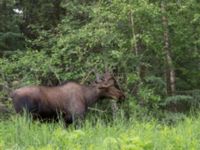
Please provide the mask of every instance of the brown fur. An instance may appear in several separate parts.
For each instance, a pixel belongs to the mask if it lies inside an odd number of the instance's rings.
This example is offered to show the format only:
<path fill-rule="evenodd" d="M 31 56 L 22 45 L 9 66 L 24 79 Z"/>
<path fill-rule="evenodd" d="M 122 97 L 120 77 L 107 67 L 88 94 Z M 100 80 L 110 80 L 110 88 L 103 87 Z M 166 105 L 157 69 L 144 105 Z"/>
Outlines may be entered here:
<path fill-rule="evenodd" d="M 53 118 L 58 117 L 58 113 L 61 113 L 63 118 L 66 122 L 70 122 L 77 118 L 77 117 L 83 119 L 86 111 L 89 106 L 96 102 L 99 98 L 104 97 L 108 97 L 113 98 L 118 100 L 124 98 L 124 94 L 118 89 L 115 81 L 113 77 L 109 74 L 105 74 L 104 79 L 97 82 L 89 86 L 82 85 L 75 82 L 69 82 L 65 84 L 58 86 L 54 87 L 36 86 L 23 87 L 18 89 L 11 93 L 11 96 L 13 100 L 13 104 L 15 109 L 17 113 L 21 113 L 25 110 L 30 113 L 35 117 L 44 119 L 49 118 Z"/>

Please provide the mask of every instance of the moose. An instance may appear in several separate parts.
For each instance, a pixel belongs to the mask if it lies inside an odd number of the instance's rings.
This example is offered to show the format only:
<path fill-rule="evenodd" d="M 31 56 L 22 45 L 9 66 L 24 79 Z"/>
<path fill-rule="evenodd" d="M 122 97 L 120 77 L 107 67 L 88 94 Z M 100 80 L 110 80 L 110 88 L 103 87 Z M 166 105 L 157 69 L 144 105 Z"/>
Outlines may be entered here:
<path fill-rule="evenodd" d="M 99 99 L 103 98 L 103 97 L 107 98 L 111 98 L 117 100 L 122 100 L 125 98 L 124 93 L 120 89 L 114 77 L 108 71 L 101 77 L 98 75 L 96 79 L 92 84 L 88 85 L 84 85 L 73 81 L 69 81 L 61 85 L 56 86 L 52 87 L 42 86 L 33 86 L 23 87 L 15 90 L 11 94 L 12 101 L 16 112 L 21 114 L 24 110 L 33 116 L 33 118 L 48 119 L 57 118 L 60 113 L 63 119 L 66 124 L 71 123 L 77 120 L 83 120 L 88 107 L 95 103 Z"/>

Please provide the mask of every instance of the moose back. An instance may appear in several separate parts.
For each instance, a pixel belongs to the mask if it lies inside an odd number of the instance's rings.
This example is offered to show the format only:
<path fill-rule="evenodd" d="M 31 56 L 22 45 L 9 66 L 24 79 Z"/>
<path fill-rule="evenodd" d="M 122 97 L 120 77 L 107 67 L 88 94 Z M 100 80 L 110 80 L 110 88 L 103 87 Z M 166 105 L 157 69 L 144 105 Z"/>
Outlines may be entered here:
<path fill-rule="evenodd" d="M 62 85 L 56 86 L 54 87 L 36 86 L 23 87 L 16 90 L 11 93 L 11 96 L 16 113 L 21 113 L 25 110 L 27 112 L 32 114 L 33 118 L 49 119 L 58 117 L 58 114 L 62 114 L 63 119 L 67 124 L 77 119 L 83 119 L 88 107 L 103 97 L 106 97 L 118 100 L 124 99 L 124 95 L 117 84 L 113 76 L 109 73 L 105 73 L 101 80 L 98 76 L 94 83 L 90 85 L 84 85 L 74 82 L 68 82 Z"/>

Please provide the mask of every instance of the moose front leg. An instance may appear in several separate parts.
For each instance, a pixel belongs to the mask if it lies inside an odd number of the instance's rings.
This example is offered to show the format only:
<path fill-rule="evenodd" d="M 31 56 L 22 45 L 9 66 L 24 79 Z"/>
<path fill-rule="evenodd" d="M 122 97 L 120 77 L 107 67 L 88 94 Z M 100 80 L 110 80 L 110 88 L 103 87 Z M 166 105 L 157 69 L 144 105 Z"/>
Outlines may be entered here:
<path fill-rule="evenodd" d="M 83 121 L 85 116 L 85 112 L 83 113 L 79 113 L 81 114 L 74 113 L 70 115 L 63 115 L 63 118 L 64 124 L 63 124 L 66 129 L 70 124 L 74 123 L 72 124 L 76 125 L 74 126 L 79 128 L 80 127 L 81 127 Z"/>
<path fill-rule="evenodd" d="M 85 116 L 85 112 L 80 112 L 82 113 L 76 113 L 72 115 L 72 121 L 76 128 L 78 128 L 82 127 L 83 121 L 84 123 Z"/>
<path fill-rule="evenodd" d="M 76 126 L 81 126 L 82 123 L 85 117 L 86 110 L 86 106 L 85 101 L 81 99 L 77 99 L 75 96 L 74 99 L 73 97 L 68 105 L 66 105 L 66 111 L 67 109 L 69 113 L 71 118 L 72 123 Z"/>

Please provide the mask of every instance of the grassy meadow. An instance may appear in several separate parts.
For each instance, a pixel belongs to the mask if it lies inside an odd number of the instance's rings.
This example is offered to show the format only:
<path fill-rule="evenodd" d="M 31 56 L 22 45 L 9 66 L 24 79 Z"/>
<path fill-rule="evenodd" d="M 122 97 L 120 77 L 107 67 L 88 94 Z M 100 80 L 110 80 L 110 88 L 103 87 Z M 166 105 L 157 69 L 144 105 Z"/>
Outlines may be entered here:
<path fill-rule="evenodd" d="M 75 129 L 73 124 L 66 128 L 64 128 L 61 122 L 57 123 L 42 123 L 38 121 L 32 121 L 24 117 L 14 116 L 6 120 L 0 122 L 0 150 L 8 150 L 6 149 L 15 150 L 39 150 L 60 150 L 64 149 L 69 150 L 128 150 L 196 150 L 200 149 L 200 117 L 193 118 L 191 117 L 187 117 L 183 120 L 174 125 L 168 125 L 162 124 L 157 121 L 140 121 L 134 120 L 126 121 L 122 119 L 117 119 L 111 123 L 104 124 L 106 123 L 101 120 L 92 121 L 88 119 L 86 120 L 81 128 Z"/>

